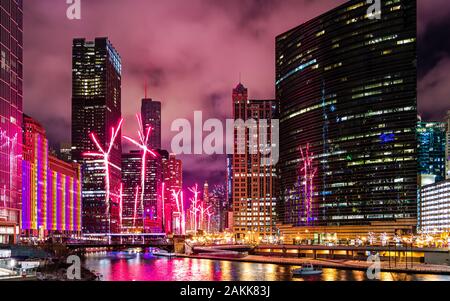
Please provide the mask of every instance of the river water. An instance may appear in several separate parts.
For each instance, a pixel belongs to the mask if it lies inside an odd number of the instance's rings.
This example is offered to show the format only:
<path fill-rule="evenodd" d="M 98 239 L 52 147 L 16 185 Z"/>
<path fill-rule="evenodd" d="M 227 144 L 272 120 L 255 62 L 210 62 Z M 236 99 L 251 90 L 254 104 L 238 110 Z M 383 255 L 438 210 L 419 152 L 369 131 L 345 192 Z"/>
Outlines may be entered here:
<path fill-rule="evenodd" d="M 111 252 L 107 253 L 88 254 L 84 262 L 87 268 L 103 275 L 102 280 L 109 281 L 368 281 L 365 271 L 340 270 L 324 268 L 322 275 L 302 278 L 292 277 L 292 270 L 299 267 L 272 264 L 248 263 L 201 259 L 156 257 L 148 253 L 131 254 L 122 252 Z M 442 275 L 434 275 L 387 273 L 381 273 L 381 281 L 450 281 L 450 276 Z"/>

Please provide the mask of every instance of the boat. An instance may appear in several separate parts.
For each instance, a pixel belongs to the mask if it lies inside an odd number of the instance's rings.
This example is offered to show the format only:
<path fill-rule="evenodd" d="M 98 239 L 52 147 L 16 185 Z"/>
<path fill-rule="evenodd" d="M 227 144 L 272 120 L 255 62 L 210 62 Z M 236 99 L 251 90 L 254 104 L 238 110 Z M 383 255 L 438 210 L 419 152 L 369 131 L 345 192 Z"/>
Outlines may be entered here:
<path fill-rule="evenodd" d="M 176 257 L 176 254 L 174 253 L 170 253 L 164 250 L 153 250 L 152 253 L 154 256 L 169 257 L 169 258 Z"/>
<path fill-rule="evenodd" d="M 293 275 L 296 276 L 306 276 L 321 275 L 323 272 L 321 268 L 316 268 L 310 263 L 305 263 L 301 268 L 293 270 Z"/>

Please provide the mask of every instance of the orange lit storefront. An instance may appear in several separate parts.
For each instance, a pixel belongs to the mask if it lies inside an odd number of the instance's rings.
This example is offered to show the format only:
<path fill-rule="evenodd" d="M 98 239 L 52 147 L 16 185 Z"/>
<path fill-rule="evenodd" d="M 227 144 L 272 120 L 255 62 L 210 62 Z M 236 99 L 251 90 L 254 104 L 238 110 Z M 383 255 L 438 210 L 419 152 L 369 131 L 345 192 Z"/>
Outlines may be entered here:
<path fill-rule="evenodd" d="M 20 221 L 20 210 L 12 209 L 4 210 L 6 209 L 0 209 L 0 244 L 13 244 L 17 243 L 18 234 L 20 233 L 19 227 Z M 5 215 L 8 214 L 8 216 Z"/>

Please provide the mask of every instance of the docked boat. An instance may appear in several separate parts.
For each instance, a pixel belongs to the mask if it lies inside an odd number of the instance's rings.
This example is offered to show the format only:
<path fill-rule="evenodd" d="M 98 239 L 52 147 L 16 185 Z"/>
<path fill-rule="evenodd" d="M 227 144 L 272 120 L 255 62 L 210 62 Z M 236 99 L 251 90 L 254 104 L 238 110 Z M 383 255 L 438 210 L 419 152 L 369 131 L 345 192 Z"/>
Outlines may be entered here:
<path fill-rule="evenodd" d="M 311 263 L 307 263 L 303 265 L 302 266 L 302 267 L 298 269 L 293 270 L 293 275 L 296 276 L 306 276 L 321 275 L 323 272 L 321 268 L 315 268 Z"/>
<path fill-rule="evenodd" d="M 174 253 L 170 253 L 164 250 L 153 250 L 152 253 L 154 256 L 169 257 L 169 258 L 176 257 L 176 254 Z"/>

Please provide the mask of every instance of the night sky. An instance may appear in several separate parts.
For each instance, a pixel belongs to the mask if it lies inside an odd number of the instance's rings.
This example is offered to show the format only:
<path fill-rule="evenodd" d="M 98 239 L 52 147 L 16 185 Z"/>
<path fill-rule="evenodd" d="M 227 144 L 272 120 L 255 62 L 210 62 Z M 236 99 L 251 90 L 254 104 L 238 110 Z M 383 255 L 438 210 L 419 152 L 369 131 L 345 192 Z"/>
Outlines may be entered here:
<path fill-rule="evenodd" d="M 66 18 L 67 0 L 24 0 L 24 111 L 42 123 L 46 128 L 51 144 L 70 141 L 71 89 L 71 47 L 73 37 L 92 39 L 98 36 L 108 36 L 121 55 L 123 66 L 122 99 L 122 111 L 125 121 L 124 134 L 134 135 L 137 127 L 134 115 L 140 108 L 140 100 L 144 95 L 144 82 L 148 80 L 148 96 L 163 103 L 163 146 L 169 150 L 171 139 L 175 133 L 170 132 L 170 125 L 175 118 L 192 119 L 194 110 L 202 110 L 205 118 L 217 118 L 222 119 L 231 117 L 231 90 L 239 82 L 239 73 L 252 98 L 274 99 L 275 36 L 345 2 L 344 0 L 126 0 L 82 0 L 81 20 L 70 20 Z M 449 0 L 419 0 L 419 60 L 419 109 L 425 120 L 441 120 L 450 106 L 450 5 Z M 225 182 L 225 161 L 223 156 L 183 156 L 185 185 L 207 180 L 212 184 Z"/>

